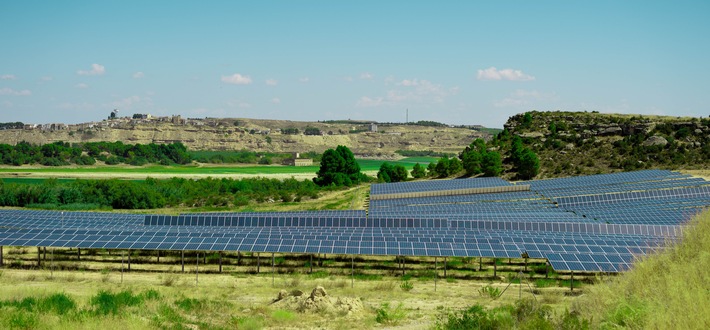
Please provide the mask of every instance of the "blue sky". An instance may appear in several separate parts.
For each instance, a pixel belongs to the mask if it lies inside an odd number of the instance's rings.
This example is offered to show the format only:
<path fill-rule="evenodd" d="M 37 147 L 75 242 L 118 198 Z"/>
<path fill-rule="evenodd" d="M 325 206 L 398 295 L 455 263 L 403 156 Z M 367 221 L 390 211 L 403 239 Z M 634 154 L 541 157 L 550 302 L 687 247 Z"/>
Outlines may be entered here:
<path fill-rule="evenodd" d="M 0 122 L 50 123 L 55 122 L 76 123 L 102 120 L 116 107 L 121 115 L 145 113 L 161 116 L 178 114 L 189 118 L 236 117 L 299 120 L 363 119 L 384 122 L 403 122 L 408 108 L 410 121 L 433 120 L 450 124 L 478 124 L 500 128 L 509 116 L 531 110 L 557 110 L 697 116 L 710 116 L 710 1 L 347 1 L 0 1 Z"/>

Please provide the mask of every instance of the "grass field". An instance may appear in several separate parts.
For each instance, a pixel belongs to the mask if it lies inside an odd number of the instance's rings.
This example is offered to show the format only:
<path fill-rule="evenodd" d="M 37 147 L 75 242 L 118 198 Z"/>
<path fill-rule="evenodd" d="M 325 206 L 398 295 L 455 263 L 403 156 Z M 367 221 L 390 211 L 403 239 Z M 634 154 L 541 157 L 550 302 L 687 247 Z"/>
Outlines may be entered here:
<path fill-rule="evenodd" d="M 197 164 L 199 165 L 171 166 L 151 165 L 138 167 L 126 165 L 110 166 L 75 166 L 53 167 L 38 166 L 0 167 L 0 176 L 5 182 L 28 183 L 42 183 L 37 179 L 46 178 L 57 178 L 61 179 L 82 178 L 92 179 L 103 178 L 114 178 L 139 180 L 148 177 L 159 178 L 182 177 L 190 178 L 211 177 L 252 177 L 256 176 L 276 178 L 288 178 L 292 177 L 302 180 L 311 179 L 319 169 L 318 165 L 301 167 L 275 165 L 229 165 Z M 418 162 L 424 166 L 437 159 L 428 157 L 411 157 L 387 163 L 404 165 L 409 171 Z M 368 175 L 375 176 L 384 160 L 358 160 L 362 171 Z"/>

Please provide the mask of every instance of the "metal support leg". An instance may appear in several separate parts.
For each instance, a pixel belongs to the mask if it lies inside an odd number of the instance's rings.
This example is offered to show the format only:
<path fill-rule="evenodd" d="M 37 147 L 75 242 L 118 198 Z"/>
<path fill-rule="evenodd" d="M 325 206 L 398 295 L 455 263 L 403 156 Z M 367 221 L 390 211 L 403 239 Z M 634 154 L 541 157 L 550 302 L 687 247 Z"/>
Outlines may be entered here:
<path fill-rule="evenodd" d="M 351 288 L 355 287 L 354 286 L 354 256 L 351 256 Z"/>
<path fill-rule="evenodd" d="M 275 270 L 275 255 L 272 251 L 272 287 L 276 286 L 275 285 L 275 274 L 274 276 Z"/>
<path fill-rule="evenodd" d="M 310 254 L 310 263 L 309 261 L 310 268 L 310 272 L 308 273 L 312 273 L 313 271 L 313 256 L 314 255 Z"/>
<path fill-rule="evenodd" d="M 181 263 L 182 273 L 186 272 L 185 271 L 184 264 L 184 251 L 185 250 L 181 251 Z"/>
<path fill-rule="evenodd" d="M 447 257 L 444 257 L 444 276 L 446 279 L 447 275 Z"/>
<path fill-rule="evenodd" d="M 260 273 L 260 256 L 258 252 L 257 255 L 257 274 Z"/>
<path fill-rule="evenodd" d="M 41 267 L 41 248 L 39 247 L 37 247 L 38 252 L 37 259 L 37 266 L 38 268 Z"/>
<path fill-rule="evenodd" d="M 434 290 L 436 293 L 437 287 L 438 269 L 438 261 L 436 256 L 435 258 L 435 276 L 434 280 L 435 284 Z"/>
<path fill-rule="evenodd" d="M 497 277 L 497 259 L 494 258 L 493 260 L 494 266 L 494 277 Z"/>
<path fill-rule="evenodd" d="M 128 259 L 127 269 L 130 273 L 131 269 L 131 251 L 129 248 L 128 252 L 128 256 L 127 261 Z"/>
<path fill-rule="evenodd" d="M 222 251 L 219 251 L 219 273 L 222 273 Z"/>
<path fill-rule="evenodd" d="M 0 246 L 0 267 L 3 267 L 4 266 L 3 261 L 3 248 L 4 247 Z"/>
<path fill-rule="evenodd" d="M 77 260 L 79 260 L 80 262 L 81 258 L 81 252 L 80 248 L 77 248 Z"/>
<path fill-rule="evenodd" d="M 199 268 L 199 252 L 197 252 L 196 255 L 196 286 L 198 286 L 198 282 Z"/>

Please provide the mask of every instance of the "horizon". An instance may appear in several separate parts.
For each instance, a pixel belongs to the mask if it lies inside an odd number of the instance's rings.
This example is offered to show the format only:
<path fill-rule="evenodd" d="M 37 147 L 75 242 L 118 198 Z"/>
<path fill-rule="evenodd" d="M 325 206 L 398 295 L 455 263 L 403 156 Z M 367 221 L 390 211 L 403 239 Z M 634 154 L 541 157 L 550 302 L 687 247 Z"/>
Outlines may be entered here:
<path fill-rule="evenodd" d="M 0 28 L 8 32 L 1 42 L 4 51 L 0 53 L 0 122 L 76 124 L 103 120 L 117 107 L 122 117 L 138 113 L 189 118 L 241 118 L 303 121 L 356 120 L 399 123 L 423 121 L 502 128 L 508 117 L 529 111 L 581 111 L 625 114 L 700 117 L 710 116 L 704 79 L 710 72 L 706 54 L 710 49 L 710 24 L 705 17 L 710 10 L 709 2 L 651 3 L 641 1 L 578 3 L 560 1 L 485 3 L 451 1 L 441 4 L 399 1 L 343 3 L 308 1 L 295 3 L 278 1 L 189 3 L 124 1 L 99 3 L 83 1 L 57 2 L 24 1 L 0 4 Z"/>

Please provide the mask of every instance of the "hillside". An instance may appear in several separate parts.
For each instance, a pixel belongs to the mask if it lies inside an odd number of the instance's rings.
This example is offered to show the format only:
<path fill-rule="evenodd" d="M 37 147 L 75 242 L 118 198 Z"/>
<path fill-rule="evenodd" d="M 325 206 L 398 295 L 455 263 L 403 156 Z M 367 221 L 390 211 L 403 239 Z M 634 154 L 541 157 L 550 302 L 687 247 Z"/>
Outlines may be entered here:
<path fill-rule="evenodd" d="M 339 145 L 348 146 L 357 156 L 387 158 L 394 157 L 397 150 L 433 151 L 456 154 L 476 138 L 490 138 L 490 133 L 466 128 L 455 128 L 443 126 L 426 126 L 395 124 L 379 124 L 376 131 L 370 131 L 370 123 L 351 121 L 329 122 L 307 122 L 249 119 L 182 119 L 174 117 L 157 119 L 136 119 L 122 118 L 94 123 L 71 125 L 56 124 L 22 129 L 12 129 L 0 130 L 0 143 L 13 144 L 23 141 L 35 144 L 44 144 L 60 141 L 73 143 L 107 141 L 121 141 L 125 143 L 137 144 L 181 142 L 191 150 L 249 150 L 261 152 L 303 152 L 312 151 L 321 152 Z M 322 135 L 305 135 L 306 128 L 317 128 Z M 298 129 L 298 134 L 282 134 L 289 129 Z"/>
<path fill-rule="evenodd" d="M 534 111 L 510 117 L 504 127 L 509 133 L 522 137 L 525 145 L 533 150 L 539 156 L 541 168 L 538 178 L 567 176 L 653 168 L 699 170 L 710 168 L 710 119 L 638 115 L 603 114 L 592 112 L 543 112 Z"/>

